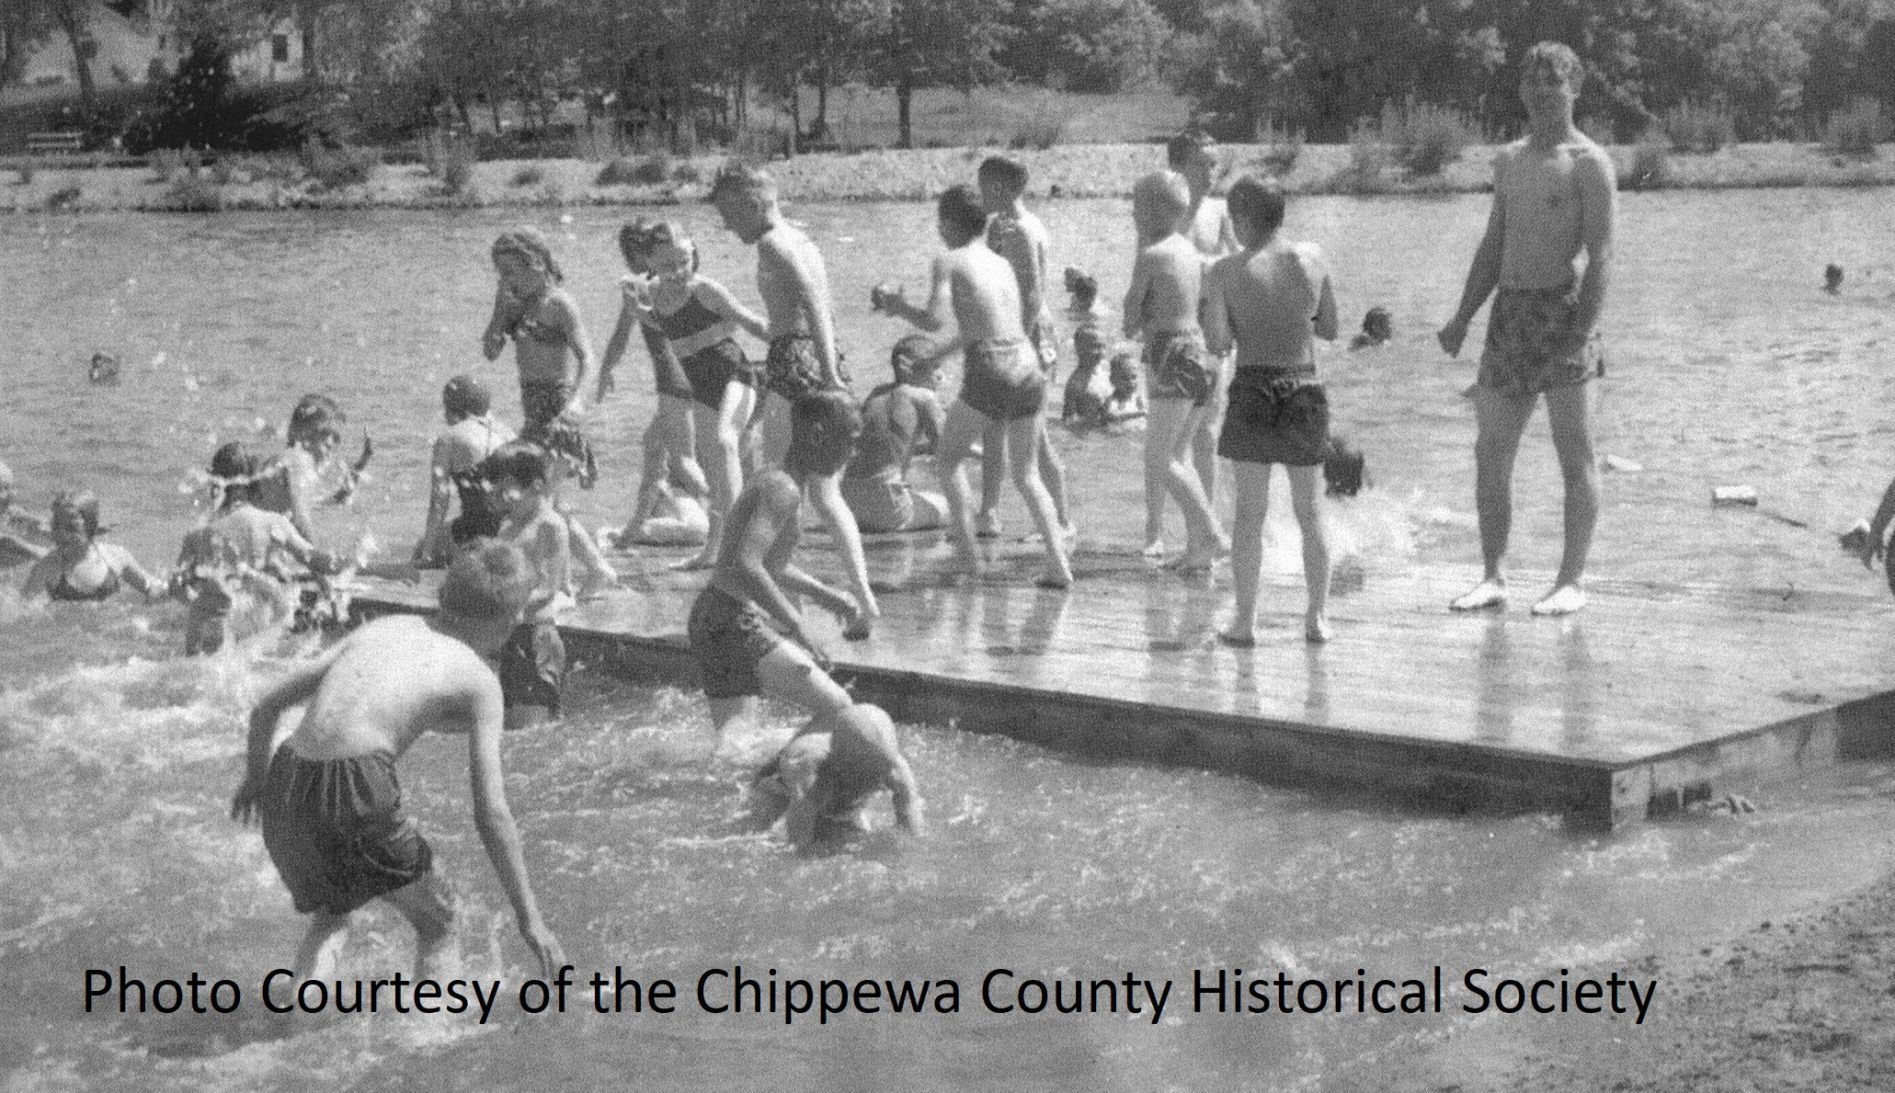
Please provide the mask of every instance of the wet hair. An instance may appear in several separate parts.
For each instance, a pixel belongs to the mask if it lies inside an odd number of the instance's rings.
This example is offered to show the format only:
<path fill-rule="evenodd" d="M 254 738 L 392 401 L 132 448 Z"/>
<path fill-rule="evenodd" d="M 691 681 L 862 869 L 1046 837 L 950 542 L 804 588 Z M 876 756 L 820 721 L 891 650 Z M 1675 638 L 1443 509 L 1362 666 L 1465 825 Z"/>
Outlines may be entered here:
<path fill-rule="evenodd" d="M 1393 330 L 1392 315 L 1386 307 L 1378 305 L 1368 309 L 1364 316 L 1361 328 L 1364 333 L 1379 338 L 1386 338 L 1392 335 Z"/>
<path fill-rule="evenodd" d="M 1017 196 L 1025 191 L 1029 177 L 1029 171 L 1023 163 L 1011 157 L 1000 155 L 987 157 L 977 168 L 976 177 L 980 184 L 993 186 L 1010 197 Z"/>
<path fill-rule="evenodd" d="M 483 538 L 471 541 L 453 560 L 439 589 L 437 602 L 442 613 L 474 621 L 516 620 L 529 599 L 535 580 L 522 550 L 512 544 Z"/>
<path fill-rule="evenodd" d="M 682 227 L 672 222 L 667 221 L 652 224 L 647 232 L 647 256 L 654 255 L 660 248 L 669 247 L 681 250 L 690 256 L 690 268 L 694 272 L 698 269 L 700 260 L 699 252 L 693 240 L 687 235 Z"/>
<path fill-rule="evenodd" d="M 1199 128 L 1192 128 L 1180 132 L 1169 139 L 1166 144 L 1167 163 L 1174 170 L 1184 168 L 1197 152 L 1214 147 L 1216 142 L 1208 133 Z"/>
<path fill-rule="evenodd" d="M 766 171 L 738 162 L 733 162 L 720 169 L 714 179 L 708 195 L 710 201 L 715 202 L 726 196 L 741 196 L 764 208 L 777 200 L 778 194 L 774 179 Z"/>
<path fill-rule="evenodd" d="M 1528 49 L 1521 62 L 1521 72 L 1523 77 L 1541 67 L 1547 67 L 1569 82 L 1576 92 L 1582 85 L 1584 77 L 1583 65 L 1575 52 L 1566 44 L 1554 41 L 1540 41 Z"/>
<path fill-rule="evenodd" d="M 792 409 L 792 434 L 789 450 L 785 458 L 785 468 L 794 476 L 826 477 L 839 471 L 847 465 L 854 452 L 855 441 L 863 429 L 861 414 L 852 397 L 838 390 L 819 390 L 806 395 L 795 403 Z"/>
<path fill-rule="evenodd" d="M 62 521 L 62 516 L 76 517 L 86 537 L 90 539 L 100 534 L 100 501 L 90 490 L 61 491 L 53 498 L 50 507 L 51 522 L 56 528 Z"/>
<path fill-rule="evenodd" d="M 1180 174 L 1170 170 L 1162 170 L 1142 176 L 1134 186 L 1132 208 L 1134 222 L 1141 236 L 1159 240 L 1173 233 L 1190 210 L 1190 193 L 1188 183 Z"/>
<path fill-rule="evenodd" d="M 934 346 L 931 340 L 923 334 L 914 333 L 903 337 L 895 343 L 891 350 L 890 361 L 892 369 L 897 378 L 904 379 L 913 374 L 920 362 L 933 354 Z"/>
<path fill-rule="evenodd" d="M 1228 196 L 1228 210 L 1233 219 L 1241 218 L 1247 221 L 1254 231 L 1266 236 L 1275 231 L 1283 222 L 1287 201 L 1281 185 L 1273 179 L 1264 179 L 1254 175 L 1245 175 L 1232 186 Z"/>
<path fill-rule="evenodd" d="M 654 224 L 643 217 L 640 217 L 622 226 L 618 234 L 618 244 L 621 252 L 628 264 L 632 264 L 635 258 L 649 254 L 653 244 L 650 237 Z"/>
<path fill-rule="evenodd" d="M 479 380 L 469 374 L 460 374 L 451 378 L 444 386 L 442 392 L 442 404 L 445 411 L 456 420 L 486 415 L 491 409 L 491 394 Z"/>
<path fill-rule="evenodd" d="M 937 213 L 942 223 L 952 229 L 956 239 L 955 246 L 960 246 L 980 236 L 985 229 L 987 218 L 987 213 L 976 190 L 970 186 L 963 184 L 952 187 L 941 194 L 937 202 Z"/>
<path fill-rule="evenodd" d="M 1075 301 L 1089 308 L 1096 299 L 1098 288 L 1096 277 L 1074 266 L 1067 266 L 1064 272 L 1064 284 L 1066 291 L 1074 297 Z"/>
<path fill-rule="evenodd" d="M 553 456 L 540 445 L 521 440 L 506 442 L 484 458 L 479 465 L 479 478 L 490 483 L 513 482 L 525 488 L 542 488 L 548 483 Z"/>
<path fill-rule="evenodd" d="M 258 490 L 257 473 L 262 462 L 241 440 L 233 440 L 222 445 L 213 453 L 209 468 L 213 491 L 213 508 L 220 512 L 237 500 L 253 500 Z"/>
<path fill-rule="evenodd" d="M 293 408 L 286 433 L 286 440 L 293 444 L 308 436 L 334 433 L 339 435 L 341 428 L 347 421 L 346 415 L 336 400 L 326 395 L 313 393 L 304 395 Z"/>
<path fill-rule="evenodd" d="M 522 227 L 504 233 L 497 237 L 491 247 L 491 257 L 496 260 L 505 255 L 512 255 L 519 258 L 532 268 L 544 271 L 553 282 L 563 282 L 563 274 L 552 255 L 549 244 L 543 233 L 533 227 Z"/>

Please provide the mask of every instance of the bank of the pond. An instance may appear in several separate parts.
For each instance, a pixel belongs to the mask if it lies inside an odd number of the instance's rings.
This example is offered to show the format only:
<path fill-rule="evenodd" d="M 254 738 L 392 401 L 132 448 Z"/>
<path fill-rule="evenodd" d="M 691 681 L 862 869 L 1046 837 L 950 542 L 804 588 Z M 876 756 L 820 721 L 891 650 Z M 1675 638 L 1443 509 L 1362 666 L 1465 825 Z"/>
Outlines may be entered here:
<path fill-rule="evenodd" d="M 381 165 L 368 182 L 327 189 L 282 162 L 236 157 L 211 169 L 101 166 L 81 157 L 9 163 L 0 185 L 0 211 L 80 211 L 107 210 L 191 211 L 390 207 L 408 208 L 667 204 L 701 199 L 724 156 L 634 158 L 634 176 L 662 181 L 600 184 L 606 164 L 583 159 L 475 163 L 455 189 L 421 163 Z M 769 164 L 790 201 L 925 200 L 957 182 L 970 180 L 976 163 L 995 149 L 954 148 L 803 155 Z M 1707 155 L 1666 154 L 1662 170 L 1666 189 L 1895 185 L 1895 156 L 1840 156 L 1811 143 L 1738 144 Z M 1481 191 L 1489 186 L 1493 147 L 1474 147 L 1437 175 L 1408 180 L 1394 167 L 1366 174 L 1356 169 L 1347 145 L 1266 146 L 1226 145 L 1231 170 L 1274 172 L 1295 193 L 1437 193 Z M 1138 177 L 1162 162 L 1162 150 L 1153 144 L 1071 145 L 1015 152 L 1032 171 L 1031 194 L 1035 197 L 1126 197 Z M 1639 161 L 1636 147 L 1614 145 L 1612 152 L 1628 185 Z"/>

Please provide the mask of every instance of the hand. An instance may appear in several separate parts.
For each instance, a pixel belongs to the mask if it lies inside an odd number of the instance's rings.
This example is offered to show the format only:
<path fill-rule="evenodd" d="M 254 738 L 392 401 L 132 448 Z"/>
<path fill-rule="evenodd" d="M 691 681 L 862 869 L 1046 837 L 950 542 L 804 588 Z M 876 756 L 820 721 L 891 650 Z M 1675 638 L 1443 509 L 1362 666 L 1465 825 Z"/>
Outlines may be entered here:
<path fill-rule="evenodd" d="M 246 777 L 233 796 L 230 815 L 232 819 L 247 826 L 253 818 L 258 816 L 259 808 L 257 799 L 261 789 L 250 776 Z"/>
<path fill-rule="evenodd" d="M 561 969 L 568 964 L 561 946 L 550 930 L 541 922 L 521 923 L 521 934 L 539 962 L 543 979 L 550 982 L 557 977 Z"/>
<path fill-rule="evenodd" d="M 599 375 L 594 396 L 595 404 L 602 402 L 607 394 L 616 388 L 615 378 L 612 372 L 608 370 L 602 370 Z"/>
<path fill-rule="evenodd" d="M 498 356 L 505 348 L 507 337 L 504 332 L 496 331 L 490 331 L 484 335 L 482 344 L 485 357 L 490 360 Z"/>
<path fill-rule="evenodd" d="M 842 636 L 846 641 L 855 642 L 865 640 L 871 636 L 874 617 L 858 609 L 850 609 L 842 618 L 844 625 Z"/>
<path fill-rule="evenodd" d="M 1451 357 L 1457 357 L 1465 339 L 1469 325 L 1468 321 L 1457 316 L 1442 327 L 1437 333 L 1437 339 L 1442 349 Z"/>
<path fill-rule="evenodd" d="M 869 294 L 872 311 L 893 313 L 892 309 L 894 305 L 905 302 L 905 289 L 899 283 L 883 282 L 873 286 Z"/>

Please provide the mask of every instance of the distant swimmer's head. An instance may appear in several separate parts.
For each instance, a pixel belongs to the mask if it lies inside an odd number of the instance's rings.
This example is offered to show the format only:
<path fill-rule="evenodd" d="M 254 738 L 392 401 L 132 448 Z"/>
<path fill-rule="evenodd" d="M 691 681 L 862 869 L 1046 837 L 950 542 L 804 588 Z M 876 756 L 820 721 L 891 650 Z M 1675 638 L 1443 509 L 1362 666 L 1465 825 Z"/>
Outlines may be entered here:
<path fill-rule="evenodd" d="M 747 244 L 755 243 L 771 226 L 776 213 L 778 194 L 775 182 L 767 172 L 745 164 L 732 162 L 721 169 L 713 180 L 709 199 L 720 215 L 726 227 Z"/>
<path fill-rule="evenodd" d="M 1215 140 L 1203 129 L 1191 128 L 1174 135 L 1167 143 L 1167 166 L 1182 175 L 1191 187 L 1194 194 L 1207 193 L 1210 189 L 1220 161 Z"/>
<path fill-rule="evenodd" d="M 1132 208 L 1134 223 L 1141 241 L 1154 242 L 1177 232 L 1183 225 L 1190 208 L 1190 193 L 1188 184 L 1181 174 L 1169 169 L 1145 174 L 1134 186 Z"/>
<path fill-rule="evenodd" d="M 939 380 L 939 366 L 933 343 L 927 336 L 918 333 L 905 336 L 896 343 L 891 350 L 891 367 L 897 380 L 904 384 L 929 388 L 935 387 Z"/>
<path fill-rule="evenodd" d="M 102 350 L 94 353 L 90 361 L 88 373 L 89 381 L 96 384 L 108 384 L 115 383 L 119 376 L 121 362 L 115 355 Z"/>
<path fill-rule="evenodd" d="M 209 472 L 213 489 L 214 507 L 220 510 L 234 502 L 253 500 L 258 490 L 258 473 L 263 461 L 240 440 L 227 442 L 215 451 L 210 462 Z"/>
<path fill-rule="evenodd" d="M 650 272 L 658 277 L 676 280 L 687 279 L 699 267 L 698 247 L 681 226 L 671 222 L 661 222 L 652 226 L 649 231 L 648 267 Z"/>
<path fill-rule="evenodd" d="M 563 274 L 553 256 L 545 235 L 533 227 L 522 227 L 504 233 L 496 238 L 490 249 L 491 259 L 504 284 L 515 292 L 524 294 L 538 291 L 547 284 L 563 282 Z"/>
<path fill-rule="evenodd" d="M 1283 188 L 1275 180 L 1261 178 L 1255 175 L 1245 175 L 1232 186 L 1228 196 L 1228 208 L 1236 234 L 1246 248 L 1258 246 L 1269 239 L 1280 227 L 1284 219 L 1287 203 Z"/>
<path fill-rule="evenodd" d="M 984 160 L 977 169 L 976 178 L 982 200 L 989 213 L 1003 212 L 1024 194 L 1029 180 L 1029 170 L 1020 160 L 1004 155 L 993 155 Z"/>
<path fill-rule="evenodd" d="M 1363 334 L 1378 344 L 1390 340 L 1393 336 L 1392 316 L 1387 308 L 1379 305 L 1370 308 L 1365 314 L 1361 329 Z"/>
<path fill-rule="evenodd" d="M 476 539 L 460 552 L 449 567 L 438 593 L 438 604 L 444 622 L 461 629 L 472 628 L 491 636 L 490 648 L 497 651 L 524 608 L 532 592 L 536 576 L 522 552 L 513 544 L 487 539 Z"/>
<path fill-rule="evenodd" d="M 1825 289 L 1832 293 L 1838 291 L 1844 279 L 1844 270 L 1840 265 L 1832 263 L 1825 267 Z"/>
<path fill-rule="evenodd" d="M 468 374 L 460 374 L 451 378 L 444 386 L 442 393 L 442 405 L 447 423 L 454 424 L 466 419 L 483 417 L 491 411 L 491 394 L 479 380 Z"/>
<path fill-rule="evenodd" d="M 55 496 L 50 506 L 50 531 L 56 543 L 82 543 L 89 542 L 100 533 L 100 501 L 90 490 L 63 491 Z"/>
<path fill-rule="evenodd" d="M 1093 307 L 1097 297 L 1098 285 L 1095 277 L 1076 266 L 1067 266 L 1064 271 L 1064 288 L 1072 297 L 1072 304 L 1075 310 L 1086 311 Z"/>
<path fill-rule="evenodd" d="M 940 236 L 951 249 L 965 246 L 982 235 L 986 227 L 988 213 L 974 187 L 963 184 L 950 188 L 941 195 L 937 202 L 937 225 Z"/>
<path fill-rule="evenodd" d="M 479 465 L 479 477 L 492 484 L 495 495 L 505 509 L 511 510 L 523 503 L 532 504 L 547 489 L 551 478 L 554 456 L 538 444 L 516 439 L 502 445 L 486 457 Z"/>
<path fill-rule="evenodd" d="M 785 469 L 798 480 L 809 477 L 826 478 L 841 471 L 853 456 L 856 441 L 862 430 L 862 417 L 852 398 L 839 390 L 821 390 L 806 395 L 795 403 L 792 409 L 792 432 L 790 446 L 785 458 Z"/>

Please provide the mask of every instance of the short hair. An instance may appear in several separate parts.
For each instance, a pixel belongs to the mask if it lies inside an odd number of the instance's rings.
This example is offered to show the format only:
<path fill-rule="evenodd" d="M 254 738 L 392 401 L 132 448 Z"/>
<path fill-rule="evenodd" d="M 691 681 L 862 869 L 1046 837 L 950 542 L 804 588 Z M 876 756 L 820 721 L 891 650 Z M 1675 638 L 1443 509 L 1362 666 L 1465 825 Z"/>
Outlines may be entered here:
<path fill-rule="evenodd" d="M 1216 142 L 1207 132 L 1200 128 L 1191 128 L 1180 132 L 1169 139 L 1166 144 L 1167 164 L 1175 170 L 1181 168 L 1189 162 L 1194 153 L 1213 147 Z"/>
<path fill-rule="evenodd" d="M 699 253 L 695 243 L 680 225 L 668 220 L 651 225 L 647 232 L 647 255 L 654 255 L 660 248 L 669 247 L 684 251 L 690 258 L 690 264 L 693 271 L 697 270 L 700 260 Z"/>
<path fill-rule="evenodd" d="M 495 239 L 490 249 L 490 255 L 496 261 L 504 255 L 511 255 L 523 261 L 530 267 L 544 271 L 554 282 L 563 282 L 563 273 L 553 256 L 546 236 L 535 227 L 524 226 L 503 233 Z"/>
<path fill-rule="evenodd" d="M 491 410 L 491 394 L 479 380 L 468 374 L 460 374 L 451 378 L 444 386 L 442 393 L 442 403 L 445 411 L 460 418 L 481 417 Z"/>
<path fill-rule="evenodd" d="M 61 492 L 55 495 L 50 506 L 52 524 L 60 524 L 62 515 L 67 515 L 76 518 L 88 539 L 98 535 L 100 528 L 100 501 L 90 490 L 80 489 Z"/>
<path fill-rule="evenodd" d="M 995 155 L 987 158 L 978 166 L 976 174 L 977 181 L 984 185 L 992 185 L 1015 197 L 1025 191 L 1029 177 L 1028 168 L 1019 160 L 1005 155 Z"/>
<path fill-rule="evenodd" d="M 1582 87 L 1584 76 L 1583 65 L 1575 52 L 1563 43 L 1549 40 L 1539 42 L 1529 48 L 1522 60 L 1521 71 L 1524 75 L 1541 66 L 1548 67 L 1570 82 L 1575 91 Z"/>
<path fill-rule="evenodd" d="M 618 234 L 618 243 L 621 253 L 629 265 L 637 256 L 649 253 L 652 246 L 649 234 L 654 225 L 644 217 L 640 217 L 622 226 Z"/>
<path fill-rule="evenodd" d="M 1187 181 L 1175 171 L 1161 170 L 1142 176 L 1134 186 L 1132 206 L 1133 218 L 1141 234 L 1162 237 L 1172 233 L 1190 210 L 1190 191 Z"/>
<path fill-rule="evenodd" d="M 708 195 L 709 200 L 714 202 L 727 195 L 744 197 L 766 207 L 777 200 L 778 192 L 774 179 L 765 171 L 741 162 L 733 162 L 720 169 L 714 179 Z"/>
<path fill-rule="evenodd" d="M 442 613 L 476 621 L 514 620 L 518 618 L 533 591 L 534 577 L 522 550 L 510 543 L 483 538 L 473 540 L 453 560 L 439 589 L 437 602 Z"/>
<path fill-rule="evenodd" d="M 1066 291 L 1087 307 L 1096 299 L 1098 288 L 1097 278 L 1076 266 L 1067 266 L 1064 271 L 1064 284 Z"/>
<path fill-rule="evenodd" d="M 254 498 L 259 490 L 255 478 L 262 462 L 241 440 L 233 440 L 222 445 L 213 453 L 209 469 L 213 487 L 213 503 L 219 507 L 239 499 L 248 500 Z"/>
<path fill-rule="evenodd" d="M 890 359 L 891 367 L 898 378 L 911 373 L 916 365 L 933 354 L 934 348 L 932 341 L 924 334 L 912 333 L 898 340 L 891 349 Z"/>
<path fill-rule="evenodd" d="M 483 459 L 479 467 L 479 477 L 486 481 L 496 483 L 511 481 L 528 488 L 544 486 L 549 481 L 552 457 L 546 449 L 537 444 L 522 440 L 514 440 L 503 444 Z"/>
<path fill-rule="evenodd" d="M 785 467 L 794 475 L 799 473 L 827 477 L 846 466 L 853 454 L 856 440 L 863 428 L 861 414 L 852 397 L 840 390 L 824 389 L 804 395 L 791 407 L 792 433 L 790 447 L 785 459 Z"/>
<path fill-rule="evenodd" d="M 938 217 L 960 237 L 963 243 L 978 237 L 985 229 L 988 215 L 974 187 L 962 184 L 950 188 L 942 193 L 937 203 Z"/>
<path fill-rule="evenodd" d="M 319 435 L 325 433 L 338 433 L 347 420 L 346 414 L 335 399 L 327 395 L 312 393 L 303 396 L 292 409 L 286 434 L 287 439 L 294 442 L 307 435 Z"/>
<path fill-rule="evenodd" d="M 1286 197 L 1282 186 L 1275 179 L 1266 179 L 1253 175 L 1245 175 L 1232 185 L 1227 199 L 1229 212 L 1233 219 L 1244 218 L 1257 231 L 1268 234 L 1282 225 L 1286 209 Z"/>

